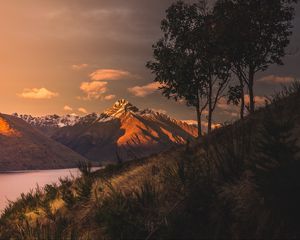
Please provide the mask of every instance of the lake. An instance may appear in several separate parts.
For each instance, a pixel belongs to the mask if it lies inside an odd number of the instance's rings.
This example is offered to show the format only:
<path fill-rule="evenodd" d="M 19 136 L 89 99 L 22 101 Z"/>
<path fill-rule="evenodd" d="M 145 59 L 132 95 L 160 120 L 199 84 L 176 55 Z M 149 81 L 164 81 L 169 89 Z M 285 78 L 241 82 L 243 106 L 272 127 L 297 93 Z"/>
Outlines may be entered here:
<path fill-rule="evenodd" d="M 41 187 L 45 186 L 46 184 L 57 183 L 59 182 L 59 178 L 70 177 L 72 176 L 77 177 L 81 174 L 78 169 L 75 168 L 73 169 L 46 170 L 30 171 L 24 171 L 14 172 L 0 173 L 0 215 L 8 202 L 8 200 L 14 201 L 19 197 L 22 192 L 27 193 L 32 189 L 36 189 L 37 183 Z"/>

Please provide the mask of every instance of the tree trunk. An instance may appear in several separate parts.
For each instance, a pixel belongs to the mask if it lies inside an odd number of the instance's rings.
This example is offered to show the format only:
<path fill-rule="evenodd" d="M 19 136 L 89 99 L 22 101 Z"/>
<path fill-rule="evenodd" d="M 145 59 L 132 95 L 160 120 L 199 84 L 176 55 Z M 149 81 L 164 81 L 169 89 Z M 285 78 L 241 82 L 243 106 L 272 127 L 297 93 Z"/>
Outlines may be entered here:
<path fill-rule="evenodd" d="M 248 84 L 249 96 L 249 111 L 250 113 L 254 113 L 255 109 L 254 91 L 253 89 L 254 83 L 254 72 L 252 68 L 250 68 L 249 73 L 249 80 Z"/>
<path fill-rule="evenodd" d="M 198 131 L 198 139 L 200 139 L 202 135 L 202 130 L 201 119 L 200 106 L 198 103 L 196 106 L 197 119 Z"/>
<path fill-rule="evenodd" d="M 212 104 L 212 83 L 210 80 L 209 86 L 208 101 L 208 133 L 211 133 L 212 129 L 212 111 L 213 113 Z"/>
<path fill-rule="evenodd" d="M 245 103 L 244 88 L 244 84 L 243 79 L 240 79 L 241 95 L 241 99 L 240 118 L 243 119 L 244 119 Z"/>

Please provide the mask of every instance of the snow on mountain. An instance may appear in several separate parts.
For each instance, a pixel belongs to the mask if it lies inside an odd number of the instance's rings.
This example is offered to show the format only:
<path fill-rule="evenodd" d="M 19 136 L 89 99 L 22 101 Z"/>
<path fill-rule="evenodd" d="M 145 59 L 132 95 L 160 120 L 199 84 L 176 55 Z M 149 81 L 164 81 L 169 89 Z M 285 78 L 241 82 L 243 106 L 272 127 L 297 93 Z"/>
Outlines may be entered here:
<path fill-rule="evenodd" d="M 76 124 L 80 119 L 81 117 L 77 115 L 73 114 L 63 115 L 65 116 L 60 116 L 55 114 L 53 115 L 49 115 L 38 117 L 30 116 L 32 115 L 14 113 L 13 116 L 18 117 L 24 120 L 28 123 L 34 126 L 39 127 L 57 127 L 59 128 L 67 126 L 72 126 Z"/>
<path fill-rule="evenodd" d="M 80 116 L 74 114 L 70 114 L 61 116 L 55 114 L 51 115 L 41 116 L 36 117 L 31 115 L 14 113 L 13 116 L 20 118 L 28 123 L 32 126 L 43 132 L 45 135 L 51 137 L 57 129 L 69 126 L 73 126 L 81 120 Z"/>

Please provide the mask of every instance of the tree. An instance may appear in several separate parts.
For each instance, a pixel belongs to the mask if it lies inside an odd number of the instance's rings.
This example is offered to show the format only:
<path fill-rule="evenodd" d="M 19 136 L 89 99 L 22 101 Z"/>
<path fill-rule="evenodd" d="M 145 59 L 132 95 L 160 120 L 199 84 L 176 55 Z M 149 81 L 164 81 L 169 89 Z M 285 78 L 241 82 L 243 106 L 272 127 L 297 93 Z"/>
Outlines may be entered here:
<path fill-rule="evenodd" d="M 207 102 L 204 97 L 205 93 L 205 83 L 201 79 L 202 77 L 199 71 L 197 55 L 195 44 L 196 39 L 194 34 L 198 25 L 204 19 L 198 19 L 198 7 L 195 3 L 190 5 L 179 1 L 168 8 L 166 12 L 168 14 L 161 24 L 161 29 L 164 33 L 164 35 L 157 43 L 153 45 L 153 54 L 154 60 L 148 62 L 146 66 L 156 75 L 155 81 L 161 83 L 162 94 L 168 98 L 172 98 L 176 101 L 181 100 L 185 100 L 188 106 L 194 106 L 196 110 L 198 126 L 198 138 L 202 135 L 201 121 L 202 113 L 207 106 Z"/>
<path fill-rule="evenodd" d="M 223 37 L 222 41 L 227 50 L 225 51 L 232 64 L 232 70 L 239 80 L 241 93 L 241 117 L 243 117 L 244 107 L 244 87 L 248 88 L 250 102 L 249 103 L 249 110 L 251 114 L 255 111 L 254 88 L 255 73 L 267 70 L 270 65 L 275 64 L 283 65 L 282 59 L 286 54 L 286 47 L 288 46 L 292 32 L 292 22 L 294 15 L 294 4 L 298 0 L 218 0 L 214 8 L 214 14 L 217 20 L 217 27 L 219 32 Z"/>
<path fill-rule="evenodd" d="M 229 104 L 231 103 L 236 106 L 238 106 L 240 103 L 240 118 L 243 119 L 244 119 L 244 110 L 245 106 L 244 91 L 244 87 L 242 82 L 240 82 L 240 85 L 232 86 L 229 87 L 228 94 L 228 99 L 227 103 Z"/>
<path fill-rule="evenodd" d="M 205 7 L 201 14 L 204 20 L 202 24 L 198 26 L 196 37 L 197 37 L 196 43 L 197 55 L 199 63 L 199 70 L 202 75 L 202 80 L 205 84 L 206 87 L 205 92 L 205 96 L 207 97 L 208 107 L 208 133 L 210 133 L 212 129 L 212 121 L 213 113 L 216 108 L 218 101 L 224 96 L 223 94 L 227 88 L 230 78 L 230 63 L 227 57 L 224 53 L 223 45 L 221 44 L 219 30 L 216 26 L 217 26 L 216 21 L 217 20 L 210 10 Z"/>
<path fill-rule="evenodd" d="M 147 66 L 156 76 L 155 81 L 162 84 L 163 95 L 169 98 L 180 99 L 185 99 L 188 105 L 195 106 L 197 114 L 199 136 L 201 136 L 201 119 L 202 113 L 207 107 L 208 111 L 208 133 L 212 128 L 212 119 L 213 113 L 223 93 L 227 87 L 229 78 L 229 66 L 224 55 L 222 53 L 221 45 L 216 37 L 214 17 L 209 10 L 205 1 L 201 1 L 196 4 L 186 4 L 180 1 L 171 6 L 167 11 L 167 15 L 160 26 L 165 35 L 153 46 L 154 52 L 154 61 L 147 62 Z"/>

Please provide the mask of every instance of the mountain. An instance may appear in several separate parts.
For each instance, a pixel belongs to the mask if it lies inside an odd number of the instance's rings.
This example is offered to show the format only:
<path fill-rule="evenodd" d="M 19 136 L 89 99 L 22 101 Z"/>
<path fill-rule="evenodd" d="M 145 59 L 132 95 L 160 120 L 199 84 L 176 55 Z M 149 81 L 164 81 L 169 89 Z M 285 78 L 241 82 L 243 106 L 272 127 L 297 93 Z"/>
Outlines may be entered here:
<path fill-rule="evenodd" d="M 21 119 L 11 115 L 0 114 L 0 171 L 24 170 L 31 169 L 48 169 L 63 168 L 76 167 L 79 161 L 84 161 L 85 158 L 59 143 L 47 137 L 39 131 Z"/>
<path fill-rule="evenodd" d="M 35 117 L 27 114 L 22 114 L 14 113 L 13 116 L 17 117 L 22 119 L 31 125 L 40 130 L 48 136 L 50 136 L 59 128 L 61 128 L 67 126 L 72 126 L 76 124 L 81 118 L 80 116 L 74 114 L 70 114 L 62 116 L 56 115 L 57 114 L 43 116 L 39 117 Z"/>
<path fill-rule="evenodd" d="M 193 139 L 196 135 L 196 127 L 171 118 L 168 115 L 148 109 L 144 110 L 140 110 L 135 106 L 123 99 L 116 101 L 113 107 L 108 109 L 103 113 L 99 115 L 94 113 L 80 118 L 75 125 L 58 128 L 52 136 L 53 139 L 67 146 L 91 160 L 104 163 L 135 159 L 151 155 L 185 143 L 189 140 Z"/>

